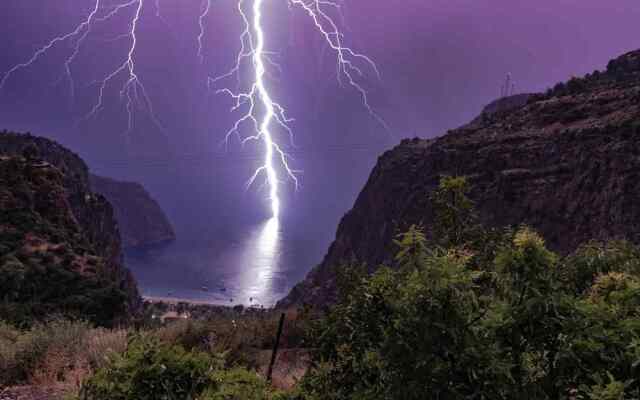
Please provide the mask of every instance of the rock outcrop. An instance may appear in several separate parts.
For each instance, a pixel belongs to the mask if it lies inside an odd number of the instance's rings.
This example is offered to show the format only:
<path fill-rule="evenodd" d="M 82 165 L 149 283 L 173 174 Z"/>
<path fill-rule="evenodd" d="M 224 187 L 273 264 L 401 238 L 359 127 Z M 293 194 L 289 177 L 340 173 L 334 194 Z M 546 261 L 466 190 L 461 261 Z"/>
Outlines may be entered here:
<path fill-rule="evenodd" d="M 0 283 L 3 287 L 4 306 L 14 303 L 15 307 L 32 307 L 28 311 L 41 314 L 74 312 L 79 313 L 84 306 L 90 314 L 81 316 L 98 321 L 112 321 L 137 311 L 142 306 L 134 278 L 124 266 L 119 229 L 111 205 L 104 197 L 91 191 L 88 168 L 78 156 L 53 141 L 33 136 L 2 132 L 0 136 L 0 256 Z M 10 313 L 11 309 L 5 307 L 1 311 Z"/>
<path fill-rule="evenodd" d="M 483 109 L 480 116 L 477 118 L 482 118 L 486 116 L 501 112 L 506 112 L 520 108 L 526 105 L 530 98 L 531 98 L 532 94 L 525 93 L 523 94 L 518 94 L 500 98 L 490 103 L 486 106 Z"/>
<path fill-rule="evenodd" d="M 121 232 L 124 249 L 139 249 L 164 244 L 175 240 L 174 229 L 163 211 L 158 204 L 140 184 L 132 182 L 124 182 L 98 176 L 91 174 L 90 181 L 93 191 L 104 196 L 112 204 Z"/>
<path fill-rule="evenodd" d="M 434 218 L 428 198 L 442 175 L 466 175 L 472 187 L 471 196 L 484 223 L 493 227 L 525 223 L 539 230 L 555 250 L 566 253 L 589 239 L 625 238 L 640 244 L 640 51 L 634 51 L 610 62 L 605 72 L 598 72 L 557 85 L 545 94 L 530 95 L 521 105 L 494 108 L 482 114 L 471 123 L 433 140 L 405 140 L 398 146 L 382 155 L 354 206 L 341 220 L 335 239 L 322 263 L 318 266 L 279 303 L 280 308 L 301 303 L 325 304 L 335 300 L 335 269 L 348 260 L 366 262 L 370 267 L 391 262 L 393 236 L 415 222 L 428 227 Z"/>

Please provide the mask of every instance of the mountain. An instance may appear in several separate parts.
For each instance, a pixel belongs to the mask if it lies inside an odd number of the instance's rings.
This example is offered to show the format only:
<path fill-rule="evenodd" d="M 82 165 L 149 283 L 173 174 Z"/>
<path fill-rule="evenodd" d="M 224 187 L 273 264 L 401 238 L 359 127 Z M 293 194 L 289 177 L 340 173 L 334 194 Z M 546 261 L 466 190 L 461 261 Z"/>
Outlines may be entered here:
<path fill-rule="evenodd" d="M 5 132 L 0 132 L 0 291 L 3 301 L 0 307 L 0 319 L 24 322 L 30 318 L 42 318 L 58 313 L 71 314 L 105 325 L 112 324 L 138 310 L 141 304 L 135 281 L 129 270 L 124 267 L 120 235 L 112 207 L 103 196 L 92 192 L 87 165 L 79 157 L 59 144 L 44 138 Z"/>
<path fill-rule="evenodd" d="M 135 249 L 164 244 L 175 240 L 174 229 L 163 211 L 158 204 L 145 189 L 142 185 L 132 182 L 124 182 L 91 174 L 90 179 L 91 186 L 94 191 L 104 196 L 112 205 L 121 231 L 123 248 L 128 249 Z"/>
<path fill-rule="evenodd" d="M 421 223 L 428 228 L 433 219 L 429 197 L 443 175 L 466 175 L 473 189 L 470 196 L 474 200 L 482 222 L 489 226 L 504 226 L 525 223 L 539 230 L 554 250 L 567 253 L 589 239 L 624 238 L 640 244 L 640 49 L 610 61 L 606 70 L 558 84 L 546 93 L 500 101 L 489 107 L 475 120 L 436 139 L 408 139 L 381 156 L 353 207 L 341 220 L 335 239 L 323 261 L 277 305 L 283 307 L 302 303 L 325 304 L 335 300 L 335 268 L 348 261 L 366 262 L 370 269 L 382 263 L 392 264 L 393 237 L 411 224 Z"/>
<path fill-rule="evenodd" d="M 484 118 L 485 116 L 494 114 L 502 112 L 502 113 L 517 109 L 522 107 L 526 105 L 529 100 L 533 95 L 529 93 L 525 93 L 521 94 L 518 94 L 502 97 L 490 103 L 484 107 L 479 117 L 477 118 Z"/>

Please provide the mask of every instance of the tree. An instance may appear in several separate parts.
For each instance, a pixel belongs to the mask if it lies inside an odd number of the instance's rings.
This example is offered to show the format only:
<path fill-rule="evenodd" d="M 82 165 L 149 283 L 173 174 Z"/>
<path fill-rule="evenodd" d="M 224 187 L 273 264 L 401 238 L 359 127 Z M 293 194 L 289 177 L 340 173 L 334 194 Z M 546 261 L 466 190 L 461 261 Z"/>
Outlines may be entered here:
<path fill-rule="evenodd" d="M 423 261 L 422 258 L 426 255 L 427 249 L 427 241 L 426 236 L 422 227 L 415 225 L 411 225 L 407 231 L 397 235 L 397 239 L 393 241 L 400 249 L 396 255 L 395 259 L 400 268 L 407 271 L 417 269 Z"/>
<path fill-rule="evenodd" d="M 461 245 L 470 239 L 477 227 L 477 217 L 475 213 L 473 202 L 468 198 L 469 188 L 466 177 L 458 177 L 444 176 L 440 181 L 438 189 L 434 191 L 431 197 L 431 201 L 435 216 L 433 228 L 434 236 L 437 243 L 446 247 Z"/>
<path fill-rule="evenodd" d="M 422 227 L 414 225 L 396 238 L 398 269 L 382 267 L 372 275 L 350 274 L 339 301 L 315 328 L 316 367 L 308 373 L 301 387 L 301 397 L 308 400 L 328 399 L 498 399 L 562 400 L 579 399 L 640 399 L 640 251 L 628 242 L 588 243 L 570 256 L 562 257 L 546 248 L 544 239 L 530 227 L 522 226 L 516 229 L 486 230 L 477 224 L 464 178 L 445 178 L 433 196 L 437 217 L 433 232 L 442 232 L 437 241 L 428 241 Z"/>

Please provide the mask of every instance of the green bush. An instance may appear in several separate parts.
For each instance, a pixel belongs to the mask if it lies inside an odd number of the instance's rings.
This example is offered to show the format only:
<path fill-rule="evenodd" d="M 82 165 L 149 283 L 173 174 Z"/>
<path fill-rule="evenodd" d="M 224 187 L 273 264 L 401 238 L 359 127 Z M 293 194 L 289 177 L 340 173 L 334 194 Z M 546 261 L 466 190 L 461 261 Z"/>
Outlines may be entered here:
<path fill-rule="evenodd" d="M 210 382 L 209 374 L 219 367 L 218 361 L 203 353 L 185 351 L 183 347 L 163 344 L 156 340 L 143 337 L 136 337 L 130 342 L 126 351 L 123 355 L 114 355 L 106 366 L 98 370 L 96 374 L 86 382 L 81 392 L 81 399 L 111 400 L 136 399 L 134 400 L 193 399 L 203 391 Z"/>
<path fill-rule="evenodd" d="M 54 314 L 59 314 L 74 318 L 86 319 L 96 324 L 106 326 L 113 325 L 115 320 L 122 316 L 126 308 L 126 295 L 116 284 L 99 276 L 84 276 L 68 267 L 43 262 L 41 258 L 8 255 L 0 259 L 0 320 L 4 320 L 20 326 L 28 326 L 37 321 L 42 321 Z"/>
<path fill-rule="evenodd" d="M 91 378 L 86 381 L 80 393 L 80 400 L 186 400 L 190 399 L 225 400 L 245 400 L 274 399 L 277 394 L 271 391 L 266 382 L 255 373 L 239 367 L 224 369 L 225 358 L 196 350 L 188 351 L 180 345 L 167 344 L 149 335 L 135 337 L 131 340 L 126 351 L 122 355 L 114 354 L 106 365 L 98 370 Z"/>
<path fill-rule="evenodd" d="M 243 368 L 235 368 L 215 371 L 211 376 L 213 383 L 210 388 L 205 391 L 201 398 L 204 400 L 272 400 L 285 399 L 284 395 L 273 392 L 265 380 L 258 376 L 255 372 L 251 372 Z"/>
<path fill-rule="evenodd" d="M 500 238 L 496 231 L 489 231 L 459 222 L 466 220 L 455 214 L 457 208 L 472 216 L 469 207 L 452 207 L 448 201 L 466 205 L 464 181 L 448 179 L 439 190 L 455 188 L 456 196 L 434 196 L 446 227 L 444 239 L 430 242 L 421 228 L 414 226 L 397 239 L 396 269 L 380 268 L 371 276 L 357 272 L 341 274 L 339 303 L 315 327 L 315 368 L 309 371 L 300 386 L 301 397 L 307 399 L 472 399 L 640 399 L 640 250 L 627 242 L 589 243 L 568 257 L 562 257 L 546 248 L 543 238 L 528 227 L 505 231 Z"/>

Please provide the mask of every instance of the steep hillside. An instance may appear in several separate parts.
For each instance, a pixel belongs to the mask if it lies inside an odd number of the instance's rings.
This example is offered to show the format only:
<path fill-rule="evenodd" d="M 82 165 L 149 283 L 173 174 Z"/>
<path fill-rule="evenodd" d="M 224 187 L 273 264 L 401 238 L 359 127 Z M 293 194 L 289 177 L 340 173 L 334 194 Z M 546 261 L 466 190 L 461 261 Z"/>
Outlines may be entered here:
<path fill-rule="evenodd" d="M 340 222 L 335 239 L 322 263 L 278 305 L 283 306 L 305 302 L 319 304 L 331 302 L 335 295 L 335 267 L 348 260 L 358 260 L 374 267 L 389 260 L 394 235 L 413 223 L 422 223 L 428 228 L 433 217 L 428 198 L 442 175 L 466 175 L 473 188 L 472 196 L 485 225 L 502 226 L 524 222 L 538 229 L 548 240 L 551 248 L 566 253 L 590 238 L 623 237 L 640 244 L 640 51 L 634 51 L 610 62 L 605 72 L 598 72 L 557 85 L 546 93 L 530 96 L 525 104 L 485 112 L 471 123 L 434 140 L 405 140 L 398 146 L 382 155 L 353 207 Z"/>
<path fill-rule="evenodd" d="M 2 132 L 0 136 L 0 289 L 4 301 L 0 310 L 0 319 L 14 320 L 31 316 L 40 317 L 58 313 L 76 314 L 103 323 L 110 323 L 140 307 L 140 300 L 134 279 L 123 265 L 120 237 L 112 207 L 104 197 L 91 192 L 87 167 L 79 157 L 56 143 L 43 138 Z"/>
<path fill-rule="evenodd" d="M 113 206 L 120 229 L 124 248 L 139 248 L 163 244 L 175 240 L 175 234 L 172 226 L 160 206 L 140 184 L 132 182 L 123 182 L 91 174 L 90 179 L 92 189 L 106 198 Z"/>

